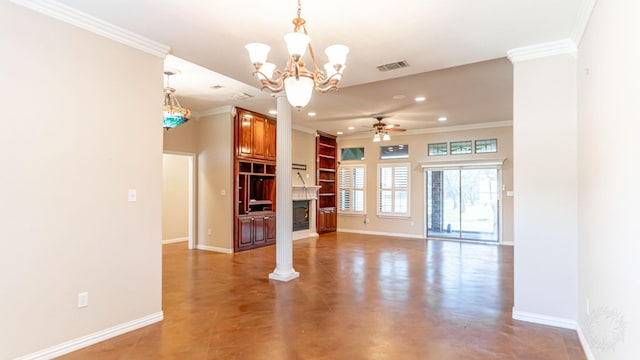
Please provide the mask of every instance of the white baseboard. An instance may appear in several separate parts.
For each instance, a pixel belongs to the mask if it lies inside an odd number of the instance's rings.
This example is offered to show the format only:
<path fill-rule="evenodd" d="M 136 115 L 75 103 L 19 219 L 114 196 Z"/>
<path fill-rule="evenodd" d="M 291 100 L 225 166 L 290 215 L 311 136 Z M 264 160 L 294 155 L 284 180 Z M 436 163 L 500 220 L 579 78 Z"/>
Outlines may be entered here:
<path fill-rule="evenodd" d="M 363 230 L 349 229 L 338 228 L 337 231 L 338 232 L 353 233 L 371 235 L 389 236 L 396 237 L 411 238 L 424 240 L 425 238 L 421 235 L 401 233 L 393 233 L 385 232 L 369 231 Z"/>
<path fill-rule="evenodd" d="M 202 250 L 216 252 L 228 254 L 232 254 L 233 253 L 233 249 L 218 247 L 210 246 L 199 244 L 196 247 L 197 249 Z"/>
<path fill-rule="evenodd" d="M 312 232 L 309 230 L 299 230 L 301 231 L 296 231 L 292 233 L 292 239 L 293 241 L 297 240 L 306 239 L 312 237 L 319 237 L 319 234 L 316 232 Z"/>
<path fill-rule="evenodd" d="M 517 311 L 514 308 L 512 311 L 512 318 L 516 320 L 524 321 L 539 324 L 551 326 L 568 329 L 575 330 L 577 329 L 577 325 L 576 321 L 569 319 L 561 318 L 539 314 Z"/>
<path fill-rule="evenodd" d="M 55 358 L 94 344 L 152 324 L 163 320 L 163 312 L 161 311 L 156 313 L 100 331 L 88 335 L 57 345 L 48 348 L 34 353 L 17 358 L 16 360 L 42 360 Z"/>
<path fill-rule="evenodd" d="M 595 355 L 594 357 L 593 353 L 590 348 L 589 344 L 583 331 L 582 330 L 582 329 L 578 324 L 577 329 L 577 333 L 584 352 L 588 360 L 595 360 Z"/>
<path fill-rule="evenodd" d="M 184 238 L 176 238 L 172 239 L 162 240 L 162 244 L 168 244 L 175 243 L 184 242 L 188 241 L 188 237 Z"/>

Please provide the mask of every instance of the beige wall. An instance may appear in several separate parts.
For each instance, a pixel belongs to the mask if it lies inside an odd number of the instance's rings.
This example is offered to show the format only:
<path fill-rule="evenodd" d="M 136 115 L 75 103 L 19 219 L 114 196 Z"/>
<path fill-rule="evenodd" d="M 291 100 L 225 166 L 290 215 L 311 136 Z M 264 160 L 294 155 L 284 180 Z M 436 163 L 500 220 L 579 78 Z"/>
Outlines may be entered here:
<path fill-rule="evenodd" d="M 12 359 L 148 316 L 159 316 L 161 311 L 161 228 L 162 128 L 159 120 L 161 115 L 163 60 L 158 58 L 2 0 L 0 4 L 0 46 L 3 50 L 1 70 L 4 128 L 0 135 L 0 199 L 3 248 L 0 259 L 0 359 Z M 77 309 L 77 294 L 85 291 L 89 292 L 89 307 Z M 137 189 L 137 203 L 127 202 L 128 189 Z"/>
<path fill-rule="evenodd" d="M 214 115 L 205 116 L 198 121 L 198 184 L 197 188 L 198 230 L 198 247 L 216 250 L 233 250 L 233 214 L 234 210 L 233 203 L 233 161 L 234 155 L 233 144 L 233 115 L 230 108 Z"/>
<path fill-rule="evenodd" d="M 339 148 L 365 146 L 365 161 L 352 161 L 340 162 L 344 165 L 353 164 L 366 164 L 366 213 L 370 223 L 365 223 L 363 215 L 338 215 L 338 230 L 355 231 L 397 235 L 422 238 L 425 233 L 425 171 L 420 165 L 419 161 L 461 161 L 476 159 L 485 159 L 506 158 L 502 170 L 503 183 L 508 191 L 512 189 L 513 162 L 512 147 L 512 126 L 502 126 L 482 129 L 447 131 L 421 134 L 417 135 L 392 135 L 392 139 L 384 145 L 409 144 L 409 159 L 385 160 L 379 160 L 379 156 L 381 143 L 373 143 L 370 138 L 352 139 L 339 139 Z M 402 163 L 410 162 L 412 171 L 411 180 L 411 214 L 410 218 L 393 218 L 376 216 L 377 165 L 381 163 L 394 163 Z M 498 138 L 498 153 L 462 155 L 453 155 L 434 157 L 427 156 L 427 144 L 433 143 L 468 140 L 487 139 Z M 506 191 L 502 193 L 503 209 L 503 241 L 508 243 L 513 242 L 513 198 L 507 197 Z"/>
<path fill-rule="evenodd" d="M 189 193 L 188 189 L 189 171 L 189 156 L 170 154 L 163 154 L 162 201 L 162 237 L 163 241 L 170 240 L 188 239 L 188 221 Z"/>
<path fill-rule="evenodd" d="M 176 128 L 163 131 L 163 149 L 166 151 L 194 154 L 198 152 L 198 139 L 199 119 L 194 118 Z"/>
<path fill-rule="evenodd" d="M 639 257 L 640 251 L 638 211 L 640 196 L 637 173 L 640 149 L 637 145 L 640 132 L 640 108 L 638 104 L 640 77 L 640 47 L 637 40 L 640 33 L 640 1 L 609 0 L 597 2 L 578 52 L 578 219 L 579 279 L 578 298 L 580 331 L 584 335 L 594 359 L 609 360 L 636 359 L 640 353 L 640 310 L 638 306 L 640 297 L 640 264 Z"/>
<path fill-rule="evenodd" d="M 300 172 L 304 180 L 307 185 L 315 185 L 315 181 L 316 175 L 315 171 L 316 167 L 315 145 L 316 134 L 298 130 L 292 130 L 292 158 L 292 163 L 299 164 L 304 164 L 307 166 L 307 170 L 292 170 L 292 185 L 303 185 L 296 172 Z"/>

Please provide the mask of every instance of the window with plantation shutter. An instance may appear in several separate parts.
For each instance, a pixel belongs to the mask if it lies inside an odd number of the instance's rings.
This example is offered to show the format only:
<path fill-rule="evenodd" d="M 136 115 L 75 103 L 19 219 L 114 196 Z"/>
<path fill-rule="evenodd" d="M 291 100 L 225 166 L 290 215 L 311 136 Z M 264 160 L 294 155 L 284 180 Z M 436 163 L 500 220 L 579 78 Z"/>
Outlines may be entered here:
<path fill-rule="evenodd" d="M 410 164 L 406 163 L 400 164 L 382 164 L 378 165 L 378 203 L 377 214 L 389 216 L 410 216 L 409 207 L 410 173 Z"/>
<path fill-rule="evenodd" d="M 338 170 L 338 185 L 339 189 L 338 196 L 338 211 L 341 213 L 364 213 L 365 209 L 364 201 L 365 195 L 365 165 L 359 165 L 357 166 L 341 166 Z"/>

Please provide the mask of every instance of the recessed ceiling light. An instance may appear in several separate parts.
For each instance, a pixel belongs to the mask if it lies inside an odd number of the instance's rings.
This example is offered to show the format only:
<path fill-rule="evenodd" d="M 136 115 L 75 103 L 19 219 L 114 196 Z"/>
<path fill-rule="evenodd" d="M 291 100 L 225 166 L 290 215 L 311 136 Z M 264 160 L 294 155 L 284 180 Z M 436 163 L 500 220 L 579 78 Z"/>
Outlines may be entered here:
<path fill-rule="evenodd" d="M 447 120 L 447 117 L 442 116 L 444 117 L 440 117 L 439 116 L 438 121 L 441 121 L 442 122 Z"/>
<path fill-rule="evenodd" d="M 310 117 L 316 116 L 316 112 L 308 112 L 308 116 L 312 116 Z"/>
<path fill-rule="evenodd" d="M 335 134 L 340 135 L 344 134 L 343 133 L 342 131 L 339 131 Z"/>
<path fill-rule="evenodd" d="M 426 97 L 422 96 L 418 96 L 420 97 L 416 97 L 415 100 L 417 102 L 424 102 L 426 99 Z"/>
<path fill-rule="evenodd" d="M 398 94 L 400 95 L 394 95 L 392 98 L 395 100 L 400 100 L 406 98 L 406 95 Z"/>
<path fill-rule="evenodd" d="M 277 113 L 277 111 L 272 109 L 273 110 L 269 110 L 269 114 L 274 115 L 278 114 Z"/>
<path fill-rule="evenodd" d="M 348 130 L 353 130 L 356 128 L 352 126 L 350 126 L 349 125 Z"/>

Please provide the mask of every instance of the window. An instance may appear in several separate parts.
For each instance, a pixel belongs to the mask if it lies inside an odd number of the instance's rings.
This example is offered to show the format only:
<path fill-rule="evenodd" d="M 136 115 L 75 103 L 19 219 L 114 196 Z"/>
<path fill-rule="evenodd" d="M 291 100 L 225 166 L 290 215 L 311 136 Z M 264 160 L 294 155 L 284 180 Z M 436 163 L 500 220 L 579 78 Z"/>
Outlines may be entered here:
<path fill-rule="evenodd" d="M 355 148 L 342 148 L 341 151 L 341 160 L 343 161 L 358 160 L 365 160 L 364 153 L 364 147 L 357 147 Z"/>
<path fill-rule="evenodd" d="M 472 152 L 472 141 L 458 141 L 456 142 L 451 142 L 450 145 L 450 152 L 452 155 L 459 154 L 471 154 Z"/>
<path fill-rule="evenodd" d="M 475 152 L 478 153 L 488 153 L 497 152 L 497 139 L 489 139 L 485 140 L 476 140 L 475 143 Z"/>
<path fill-rule="evenodd" d="M 436 156 L 447 155 L 447 143 L 437 143 L 435 144 L 428 144 L 428 155 L 431 156 Z"/>
<path fill-rule="evenodd" d="M 338 170 L 339 191 L 338 196 L 338 211 L 342 213 L 365 213 L 365 175 L 366 169 L 364 165 L 359 165 L 357 166 L 341 166 Z"/>
<path fill-rule="evenodd" d="M 407 144 L 400 144 L 402 145 L 384 146 L 380 146 L 380 159 L 390 159 L 409 158 L 409 150 Z"/>
<path fill-rule="evenodd" d="M 410 164 L 406 163 L 401 163 L 397 164 L 378 164 L 378 203 L 377 214 L 391 216 L 410 216 L 409 207 L 410 175 Z"/>

